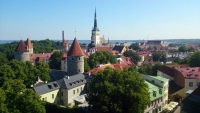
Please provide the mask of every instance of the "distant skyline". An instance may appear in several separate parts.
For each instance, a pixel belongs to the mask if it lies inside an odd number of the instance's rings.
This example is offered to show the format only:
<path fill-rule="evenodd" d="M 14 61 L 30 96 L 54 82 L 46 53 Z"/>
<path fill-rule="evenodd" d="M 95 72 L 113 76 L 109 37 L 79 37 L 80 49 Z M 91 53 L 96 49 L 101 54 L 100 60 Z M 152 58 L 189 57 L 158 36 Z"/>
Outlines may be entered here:
<path fill-rule="evenodd" d="M 200 39 L 200 0 L 128 0 L 124 1 L 120 0 L 105 0 L 99 1 L 89 0 L 85 1 L 77 0 L 0 0 L 0 40 L 18 40 L 22 39 L 24 40 L 28 37 L 32 40 L 41 40 L 45 39 L 56 40 L 62 40 L 62 30 L 66 31 L 65 32 L 65 39 L 69 40 L 73 40 L 75 36 L 79 40 L 91 40 L 91 31 L 94 24 L 94 17 L 95 7 L 96 7 L 98 27 L 100 31 L 100 37 L 104 36 L 105 39 L 116 40 L 134 40 L 171 39 Z"/>

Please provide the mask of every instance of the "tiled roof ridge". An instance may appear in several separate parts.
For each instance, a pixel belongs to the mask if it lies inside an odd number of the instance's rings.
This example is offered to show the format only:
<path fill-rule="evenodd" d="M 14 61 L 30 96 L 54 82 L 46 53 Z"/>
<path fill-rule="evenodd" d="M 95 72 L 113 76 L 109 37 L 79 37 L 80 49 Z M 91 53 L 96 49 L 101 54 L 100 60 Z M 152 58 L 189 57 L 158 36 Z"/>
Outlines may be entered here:
<path fill-rule="evenodd" d="M 27 48 L 33 48 L 33 46 L 29 38 L 27 38 L 26 45 L 27 46 L 29 47 Z"/>
<path fill-rule="evenodd" d="M 15 50 L 15 52 L 30 52 L 26 49 L 26 45 L 21 39 Z"/>
<path fill-rule="evenodd" d="M 84 54 L 76 38 L 74 38 L 74 40 L 69 50 L 68 55 L 69 56 L 84 56 Z"/>

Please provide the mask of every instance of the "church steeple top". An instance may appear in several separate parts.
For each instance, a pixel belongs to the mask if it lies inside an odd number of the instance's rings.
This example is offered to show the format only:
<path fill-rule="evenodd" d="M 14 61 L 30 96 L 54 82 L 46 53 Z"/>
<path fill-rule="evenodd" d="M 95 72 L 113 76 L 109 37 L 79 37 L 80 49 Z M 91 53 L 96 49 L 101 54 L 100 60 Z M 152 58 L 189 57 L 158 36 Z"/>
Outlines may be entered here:
<path fill-rule="evenodd" d="M 94 22 L 94 26 L 93 31 L 99 31 L 98 26 L 97 28 L 97 24 L 96 11 L 96 7 L 95 9 Z"/>

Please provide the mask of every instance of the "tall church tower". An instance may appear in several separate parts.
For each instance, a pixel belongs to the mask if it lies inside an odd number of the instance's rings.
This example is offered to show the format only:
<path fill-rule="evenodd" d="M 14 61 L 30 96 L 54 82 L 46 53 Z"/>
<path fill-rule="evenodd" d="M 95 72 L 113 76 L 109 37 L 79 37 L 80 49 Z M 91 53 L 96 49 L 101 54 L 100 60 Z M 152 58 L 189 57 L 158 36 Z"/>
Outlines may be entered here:
<path fill-rule="evenodd" d="M 22 61 L 23 62 L 30 61 L 29 51 L 27 46 L 21 39 L 15 50 L 14 56 L 16 60 Z"/>
<path fill-rule="evenodd" d="M 96 12 L 96 8 L 95 10 L 94 21 L 94 26 L 92 30 L 91 43 L 93 42 L 95 45 L 96 46 L 100 44 L 100 32 L 97 26 Z"/>
<path fill-rule="evenodd" d="M 85 72 L 84 71 L 84 54 L 76 38 L 75 38 L 68 52 L 67 57 L 67 67 L 68 75 L 70 76 L 75 75 L 81 73 Z"/>

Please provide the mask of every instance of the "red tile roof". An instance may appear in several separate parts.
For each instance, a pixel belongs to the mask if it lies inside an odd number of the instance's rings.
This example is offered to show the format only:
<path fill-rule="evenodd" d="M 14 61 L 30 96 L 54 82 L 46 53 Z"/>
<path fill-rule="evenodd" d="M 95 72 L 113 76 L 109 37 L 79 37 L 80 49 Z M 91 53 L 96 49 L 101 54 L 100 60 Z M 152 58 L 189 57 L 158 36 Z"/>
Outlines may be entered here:
<path fill-rule="evenodd" d="M 68 56 L 84 56 L 84 54 L 76 38 L 75 38 L 72 44 L 68 53 Z"/>
<path fill-rule="evenodd" d="M 68 46 L 69 44 L 69 42 L 65 40 L 62 42 L 62 46 Z"/>
<path fill-rule="evenodd" d="M 21 39 L 15 50 L 15 52 L 29 52 L 26 47 L 26 45 Z"/>
<path fill-rule="evenodd" d="M 28 46 L 28 48 L 33 48 L 33 46 L 30 40 L 29 41 L 29 37 L 28 39 L 27 37 L 26 46 Z"/>

